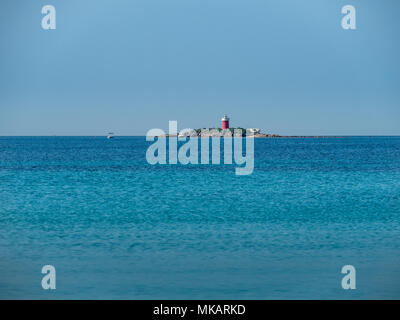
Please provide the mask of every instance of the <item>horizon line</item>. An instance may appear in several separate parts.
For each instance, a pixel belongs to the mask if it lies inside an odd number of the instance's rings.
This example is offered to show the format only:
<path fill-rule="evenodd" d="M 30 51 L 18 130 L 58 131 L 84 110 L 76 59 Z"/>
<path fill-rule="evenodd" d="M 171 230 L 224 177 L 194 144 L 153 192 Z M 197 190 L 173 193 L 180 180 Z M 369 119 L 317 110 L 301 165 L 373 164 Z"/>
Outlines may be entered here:
<path fill-rule="evenodd" d="M 381 135 L 372 134 L 372 135 L 363 134 L 359 135 L 351 135 L 331 134 L 327 135 L 321 134 L 316 134 L 308 135 L 310 134 L 306 135 L 282 135 L 275 138 L 296 137 L 400 137 L 400 134 L 388 135 L 387 134 Z M 1 135 L 0 133 L 0 137 L 107 137 L 107 135 Z M 146 135 L 113 135 L 114 139 L 116 137 L 146 137 Z"/>

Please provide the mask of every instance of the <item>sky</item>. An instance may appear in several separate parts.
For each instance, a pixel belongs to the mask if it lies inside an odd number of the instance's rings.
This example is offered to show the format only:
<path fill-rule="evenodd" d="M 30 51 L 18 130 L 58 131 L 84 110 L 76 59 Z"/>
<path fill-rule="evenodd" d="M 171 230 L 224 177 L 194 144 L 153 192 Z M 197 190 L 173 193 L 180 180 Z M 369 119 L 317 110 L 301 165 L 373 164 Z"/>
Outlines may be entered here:
<path fill-rule="evenodd" d="M 0 135 L 105 135 L 111 131 L 118 135 L 144 135 L 152 128 L 168 129 L 168 120 L 177 120 L 179 128 L 218 127 L 224 113 L 231 117 L 231 126 L 260 128 L 263 132 L 285 135 L 400 135 L 400 1 L 395 0 L 99 0 L 1 0 L 0 5 Z M 356 9 L 357 30 L 344 30 L 341 25 L 343 5 L 353 5 Z M 49 4 L 56 8 L 56 30 L 42 30 L 42 7 Z"/>

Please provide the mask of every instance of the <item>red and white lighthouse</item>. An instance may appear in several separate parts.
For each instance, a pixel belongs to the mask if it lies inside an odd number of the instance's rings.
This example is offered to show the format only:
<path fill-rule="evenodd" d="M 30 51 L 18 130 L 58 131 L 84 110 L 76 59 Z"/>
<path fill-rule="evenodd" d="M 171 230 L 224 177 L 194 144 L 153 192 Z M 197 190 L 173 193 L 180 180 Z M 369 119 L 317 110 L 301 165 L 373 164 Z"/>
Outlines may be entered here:
<path fill-rule="evenodd" d="M 223 115 L 225 116 L 222 119 L 222 129 L 228 129 L 229 127 L 229 119 L 227 115 Z"/>

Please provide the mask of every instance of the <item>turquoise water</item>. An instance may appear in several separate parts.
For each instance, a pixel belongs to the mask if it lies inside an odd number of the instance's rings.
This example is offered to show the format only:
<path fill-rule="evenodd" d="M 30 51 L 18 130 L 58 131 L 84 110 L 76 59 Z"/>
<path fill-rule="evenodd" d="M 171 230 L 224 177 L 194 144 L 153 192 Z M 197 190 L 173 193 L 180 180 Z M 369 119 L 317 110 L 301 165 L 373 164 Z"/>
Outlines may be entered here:
<path fill-rule="evenodd" d="M 111 140 L 100 137 L 0 137 L 0 298 L 66 299 L 75 298 L 150 299 L 341 299 L 400 298 L 400 137 L 355 137 L 316 139 L 259 139 L 255 141 L 255 170 L 251 176 L 235 176 L 234 165 L 148 165 L 144 155 L 149 144 L 143 137 L 121 137 Z M 54 265 L 57 273 L 57 290 L 46 291 L 41 288 L 41 267 L 48 264 Z M 357 269 L 357 290 L 341 289 L 341 267 L 349 263 Z"/>

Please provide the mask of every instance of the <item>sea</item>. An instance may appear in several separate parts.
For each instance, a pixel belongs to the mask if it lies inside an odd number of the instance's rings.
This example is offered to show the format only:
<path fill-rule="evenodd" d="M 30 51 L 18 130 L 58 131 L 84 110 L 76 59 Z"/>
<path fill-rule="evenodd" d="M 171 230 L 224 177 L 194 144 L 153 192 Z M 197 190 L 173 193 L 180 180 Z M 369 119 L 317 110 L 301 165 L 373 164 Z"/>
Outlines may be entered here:
<path fill-rule="evenodd" d="M 255 139 L 254 154 L 254 172 L 249 175 L 235 175 L 236 164 L 148 164 L 145 152 L 151 144 L 143 137 L 116 137 L 110 140 L 103 137 L 0 137 L 0 299 L 400 299 L 400 137 L 383 137 L 280 138 Z M 55 266 L 56 288 L 45 290 L 42 286 L 42 268 L 47 265 Z M 354 267 L 355 289 L 344 289 L 342 268 L 348 264 Z"/>

